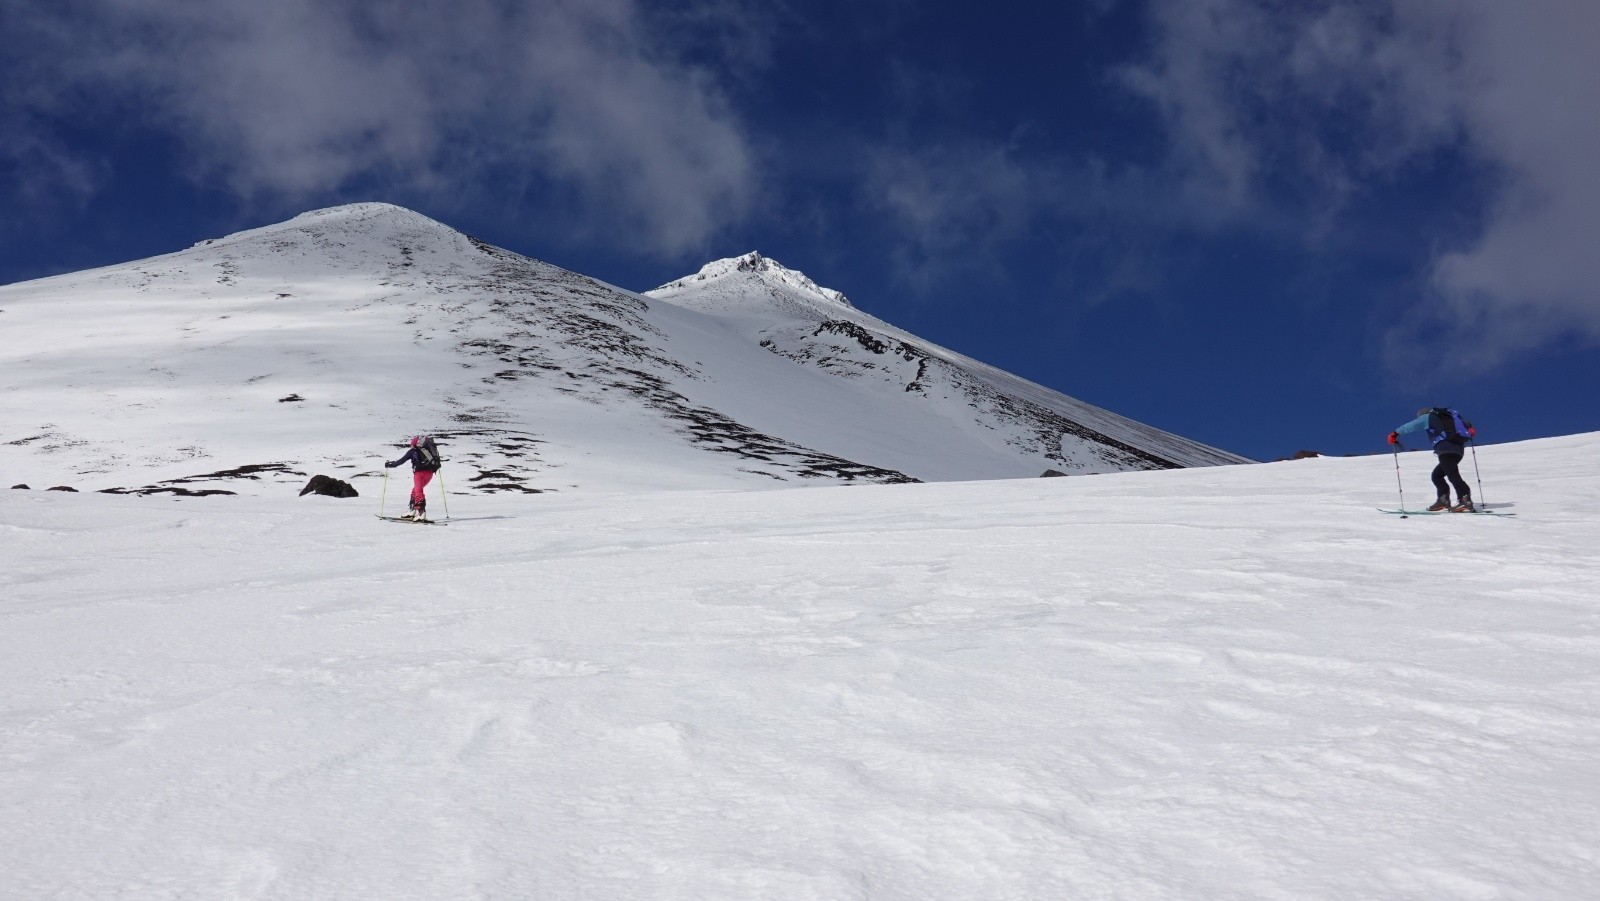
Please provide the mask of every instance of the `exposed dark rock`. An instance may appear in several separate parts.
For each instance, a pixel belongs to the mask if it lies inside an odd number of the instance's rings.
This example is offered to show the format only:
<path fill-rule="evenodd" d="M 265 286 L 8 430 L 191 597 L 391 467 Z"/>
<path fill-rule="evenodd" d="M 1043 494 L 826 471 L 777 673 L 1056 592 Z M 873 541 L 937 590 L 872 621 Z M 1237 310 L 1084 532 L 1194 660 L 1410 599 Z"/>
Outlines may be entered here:
<path fill-rule="evenodd" d="M 11 486 L 13 490 L 30 490 L 30 486 L 24 483 L 21 483 Z"/>
<path fill-rule="evenodd" d="M 299 496 L 304 496 L 309 493 L 339 498 L 359 497 L 359 493 L 347 482 L 325 475 L 319 474 L 311 478 L 304 488 L 300 491 Z"/>
<path fill-rule="evenodd" d="M 46 489 L 50 491 L 56 491 L 77 493 L 77 489 L 67 486 L 56 486 Z"/>
<path fill-rule="evenodd" d="M 1055 477 L 1064 477 L 1069 474 L 1053 469 L 1047 469 L 1041 474 L 1040 478 Z"/>
<path fill-rule="evenodd" d="M 662 379 L 642 371 L 619 367 L 618 372 L 630 377 L 629 381 L 619 381 L 613 385 L 638 395 L 678 424 L 694 444 L 710 451 L 780 465 L 790 473 L 805 478 L 832 478 L 847 482 L 860 481 L 894 484 L 921 481 L 901 472 L 854 462 L 816 451 L 753 430 L 712 409 L 693 405 L 686 397 L 670 389 Z"/>
<path fill-rule="evenodd" d="M 135 488 L 123 487 L 104 489 L 99 493 L 131 495 L 167 494 L 190 497 L 221 495 L 234 495 L 238 492 L 214 488 L 190 488 L 185 486 L 193 483 L 229 479 L 246 479 L 259 482 L 264 474 L 279 474 L 295 476 L 305 476 L 303 472 L 298 471 L 285 464 L 249 464 L 226 470 L 164 481 L 156 484 Z"/>
<path fill-rule="evenodd" d="M 293 475 L 303 475 L 284 464 L 247 464 L 232 469 L 167 481 L 162 484 L 182 484 L 196 481 L 227 478 L 244 478 L 259 481 L 261 473 L 271 473 L 275 472 Z"/>
<path fill-rule="evenodd" d="M 145 496 L 159 494 L 167 494 L 186 497 L 197 497 L 221 495 L 234 496 L 236 492 L 219 489 L 192 489 L 167 485 L 158 485 L 135 489 L 118 487 L 114 488 L 102 489 L 98 492 L 107 494 Z"/>
<path fill-rule="evenodd" d="M 865 349 L 875 354 L 882 354 L 889 350 L 889 345 L 884 341 L 856 323 L 844 320 L 827 320 L 819 325 L 812 336 L 820 337 L 825 331 L 853 338 Z"/>
<path fill-rule="evenodd" d="M 298 402 L 302 402 L 306 399 L 296 393 L 278 399 L 278 403 Z"/>
<path fill-rule="evenodd" d="M 904 390 L 907 392 L 917 392 L 926 393 L 923 381 L 927 374 L 929 362 L 928 357 L 922 357 L 918 363 L 918 371 L 913 381 L 907 384 Z"/>

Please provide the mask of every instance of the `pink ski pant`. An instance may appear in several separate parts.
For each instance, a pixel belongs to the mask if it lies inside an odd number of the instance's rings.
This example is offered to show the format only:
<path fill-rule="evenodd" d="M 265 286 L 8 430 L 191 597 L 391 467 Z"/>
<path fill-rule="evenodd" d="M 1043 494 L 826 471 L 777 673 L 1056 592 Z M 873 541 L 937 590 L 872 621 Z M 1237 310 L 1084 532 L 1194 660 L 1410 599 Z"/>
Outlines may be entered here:
<path fill-rule="evenodd" d="M 413 472 L 414 484 L 410 499 L 412 506 L 422 506 L 426 503 L 424 490 L 431 480 L 434 474 L 433 472 L 424 470 L 417 470 Z"/>

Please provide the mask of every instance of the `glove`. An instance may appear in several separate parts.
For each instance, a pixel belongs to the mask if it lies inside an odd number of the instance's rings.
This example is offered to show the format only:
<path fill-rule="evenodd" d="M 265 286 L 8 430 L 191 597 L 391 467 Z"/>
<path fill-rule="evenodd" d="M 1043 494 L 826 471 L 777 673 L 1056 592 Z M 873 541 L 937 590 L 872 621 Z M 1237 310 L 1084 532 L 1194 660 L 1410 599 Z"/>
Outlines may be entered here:
<path fill-rule="evenodd" d="M 386 461 L 384 464 L 385 468 L 395 468 L 398 464 L 394 462 L 390 461 Z"/>
<path fill-rule="evenodd" d="M 1469 438 L 1475 438 L 1476 434 L 1475 428 L 1469 424 L 1467 428 L 1467 433 Z"/>
<path fill-rule="evenodd" d="M 1391 432 L 1387 437 L 1387 443 L 1392 446 L 1398 446 L 1399 444 L 1398 432 Z"/>

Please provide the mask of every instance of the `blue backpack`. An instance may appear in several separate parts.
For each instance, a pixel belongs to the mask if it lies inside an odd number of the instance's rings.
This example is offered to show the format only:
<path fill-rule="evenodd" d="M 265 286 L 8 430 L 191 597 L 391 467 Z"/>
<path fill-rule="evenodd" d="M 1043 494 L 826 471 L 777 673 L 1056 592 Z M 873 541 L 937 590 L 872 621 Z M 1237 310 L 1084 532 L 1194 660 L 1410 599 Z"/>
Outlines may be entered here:
<path fill-rule="evenodd" d="M 1444 425 L 1443 429 L 1433 427 L 1433 416 L 1431 416 L 1427 433 L 1433 445 L 1437 446 L 1442 441 L 1450 441 L 1464 445 L 1475 437 L 1475 430 L 1472 424 L 1464 419 L 1458 411 L 1453 408 L 1437 407 L 1432 412 Z"/>

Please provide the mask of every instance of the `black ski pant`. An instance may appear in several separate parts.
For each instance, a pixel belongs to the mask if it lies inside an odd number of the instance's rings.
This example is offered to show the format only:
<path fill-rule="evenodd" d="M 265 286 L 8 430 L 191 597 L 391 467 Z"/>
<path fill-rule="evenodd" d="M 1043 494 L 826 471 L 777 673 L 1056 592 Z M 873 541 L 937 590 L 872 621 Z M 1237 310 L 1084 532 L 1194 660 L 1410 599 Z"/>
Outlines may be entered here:
<path fill-rule="evenodd" d="M 1432 472 L 1431 478 L 1440 499 L 1449 498 L 1449 486 L 1453 486 L 1459 500 L 1470 496 L 1470 488 L 1461 475 L 1458 467 L 1463 455 L 1454 453 L 1440 453 L 1438 457 L 1438 463 Z"/>

